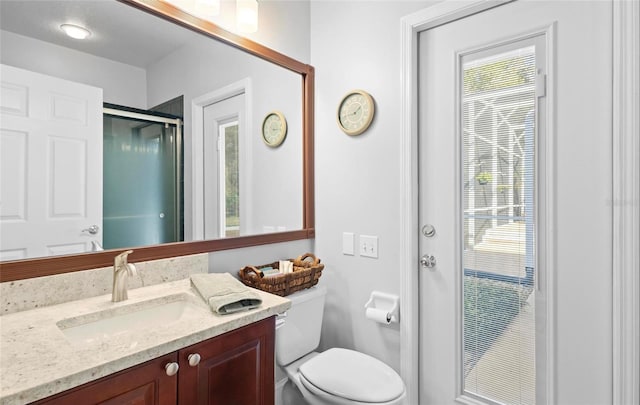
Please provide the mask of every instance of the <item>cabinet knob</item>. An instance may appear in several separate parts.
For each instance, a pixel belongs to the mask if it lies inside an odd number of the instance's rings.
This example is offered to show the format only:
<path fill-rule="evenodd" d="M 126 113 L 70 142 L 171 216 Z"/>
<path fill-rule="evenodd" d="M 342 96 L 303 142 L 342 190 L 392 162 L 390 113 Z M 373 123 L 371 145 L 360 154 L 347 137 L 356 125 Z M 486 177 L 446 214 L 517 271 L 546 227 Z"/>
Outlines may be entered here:
<path fill-rule="evenodd" d="M 172 362 L 165 365 L 165 370 L 167 375 L 170 376 L 177 374 L 179 367 L 178 363 L 174 362 Z"/>
<path fill-rule="evenodd" d="M 198 365 L 201 359 L 201 357 L 198 353 L 188 354 L 188 359 L 189 365 L 193 367 Z"/>

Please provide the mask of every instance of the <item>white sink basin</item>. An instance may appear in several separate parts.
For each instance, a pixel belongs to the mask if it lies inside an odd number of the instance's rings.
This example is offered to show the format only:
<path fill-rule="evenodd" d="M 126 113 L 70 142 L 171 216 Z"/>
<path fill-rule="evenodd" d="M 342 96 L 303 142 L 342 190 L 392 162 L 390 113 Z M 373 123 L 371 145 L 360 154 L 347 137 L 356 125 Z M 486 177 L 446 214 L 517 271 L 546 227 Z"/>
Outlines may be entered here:
<path fill-rule="evenodd" d="M 185 294 L 179 294 L 141 302 L 138 302 L 59 321 L 57 325 L 69 341 L 76 343 L 92 343 L 110 340 L 117 336 L 133 332 L 138 332 L 155 328 L 161 328 L 195 316 L 202 316 L 204 307 L 191 301 L 191 297 Z"/>

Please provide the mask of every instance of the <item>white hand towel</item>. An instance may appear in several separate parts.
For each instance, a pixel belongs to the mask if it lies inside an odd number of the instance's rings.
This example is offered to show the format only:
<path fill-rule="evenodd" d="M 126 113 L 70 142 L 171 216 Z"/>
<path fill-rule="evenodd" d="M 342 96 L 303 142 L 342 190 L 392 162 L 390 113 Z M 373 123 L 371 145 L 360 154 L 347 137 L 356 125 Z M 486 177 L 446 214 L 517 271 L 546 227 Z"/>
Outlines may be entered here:
<path fill-rule="evenodd" d="M 191 284 L 215 312 L 222 315 L 252 309 L 261 305 L 262 300 L 256 293 L 244 285 L 238 280 L 228 273 L 211 273 L 209 274 L 195 274 L 191 276 Z"/>

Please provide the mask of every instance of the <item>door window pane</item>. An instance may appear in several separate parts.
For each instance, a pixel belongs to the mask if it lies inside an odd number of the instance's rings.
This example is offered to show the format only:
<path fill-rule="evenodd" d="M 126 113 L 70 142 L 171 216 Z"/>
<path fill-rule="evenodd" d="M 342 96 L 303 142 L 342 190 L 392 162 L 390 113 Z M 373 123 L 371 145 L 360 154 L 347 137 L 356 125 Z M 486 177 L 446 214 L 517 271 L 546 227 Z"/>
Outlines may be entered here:
<path fill-rule="evenodd" d="M 221 194 L 221 234 L 225 237 L 234 237 L 240 235 L 240 196 L 239 173 L 239 150 L 238 127 L 238 120 L 220 125 L 221 140 L 222 144 L 220 150 L 222 156 L 220 157 L 221 165 L 220 176 Z"/>
<path fill-rule="evenodd" d="M 463 212 L 463 295 L 463 385 L 465 393 L 493 403 L 514 404 L 535 404 L 535 311 L 534 288 L 535 255 L 533 214 L 534 210 L 534 132 L 536 62 L 535 45 L 507 50 L 503 48 L 466 55 L 463 59 L 461 77 L 462 156 Z"/>

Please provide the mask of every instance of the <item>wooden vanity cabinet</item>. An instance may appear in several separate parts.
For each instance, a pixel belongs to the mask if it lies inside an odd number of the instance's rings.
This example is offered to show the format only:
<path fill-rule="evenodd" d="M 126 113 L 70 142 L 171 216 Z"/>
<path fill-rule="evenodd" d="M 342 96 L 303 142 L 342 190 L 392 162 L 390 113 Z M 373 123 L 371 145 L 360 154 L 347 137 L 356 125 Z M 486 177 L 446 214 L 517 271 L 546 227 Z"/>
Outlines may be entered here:
<path fill-rule="evenodd" d="M 36 402 L 32 405 L 87 405 L 91 404 L 114 405 L 274 405 L 274 365 L 275 317 L 270 317 L 169 354 Z M 166 364 L 177 362 L 180 368 L 176 375 L 168 376 L 165 368 Z M 197 365 L 189 365 L 189 355 L 199 354 L 200 359 Z"/>
<path fill-rule="evenodd" d="M 168 376 L 165 370 L 165 365 L 177 361 L 177 353 L 172 353 L 88 383 L 34 403 L 38 405 L 82 405 L 86 404 L 117 405 L 127 404 L 134 405 L 175 405 L 177 394 L 177 376 Z"/>
<path fill-rule="evenodd" d="M 222 335 L 222 339 L 214 338 L 178 351 L 179 363 L 180 363 L 178 401 L 179 405 L 274 405 L 274 366 L 275 318 L 272 317 L 243 328 L 237 329 Z M 189 357 L 192 353 L 200 355 L 200 363 L 193 367 L 189 365 Z"/>

